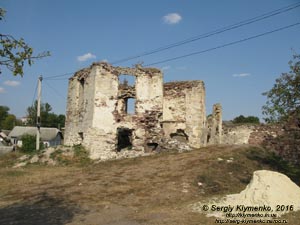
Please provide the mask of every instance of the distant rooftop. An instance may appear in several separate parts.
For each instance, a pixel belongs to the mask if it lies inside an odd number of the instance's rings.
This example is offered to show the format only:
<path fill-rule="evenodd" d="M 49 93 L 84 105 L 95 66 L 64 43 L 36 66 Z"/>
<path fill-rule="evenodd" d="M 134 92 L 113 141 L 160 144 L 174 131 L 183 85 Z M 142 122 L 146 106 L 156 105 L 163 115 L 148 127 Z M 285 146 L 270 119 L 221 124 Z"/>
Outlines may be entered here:
<path fill-rule="evenodd" d="M 10 131 L 9 137 L 15 138 L 19 138 L 25 134 L 34 135 L 32 136 L 36 135 L 37 129 L 36 127 L 29 127 L 19 126 L 15 126 L 11 132 Z M 40 129 L 41 135 L 41 139 L 42 141 L 46 141 L 53 140 L 58 134 L 62 136 L 62 134 L 60 130 L 56 128 L 47 128 L 41 127 Z"/>

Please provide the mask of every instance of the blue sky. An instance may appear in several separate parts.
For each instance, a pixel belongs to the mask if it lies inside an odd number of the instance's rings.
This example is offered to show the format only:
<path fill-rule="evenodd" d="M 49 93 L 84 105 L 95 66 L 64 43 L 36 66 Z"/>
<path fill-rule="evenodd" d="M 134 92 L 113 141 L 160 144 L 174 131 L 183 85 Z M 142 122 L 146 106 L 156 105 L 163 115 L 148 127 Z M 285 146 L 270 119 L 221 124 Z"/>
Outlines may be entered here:
<path fill-rule="evenodd" d="M 23 37 L 34 49 L 36 53 L 47 50 L 51 52 L 51 57 L 36 61 L 32 67 L 26 66 L 24 77 L 15 77 L 7 70 L 2 68 L 2 73 L 0 77 L 0 105 L 6 105 L 11 109 L 11 113 L 21 117 L 26 115 L 26 108 L 32 104 L 37 81 L 39 75 L 52 76 L 73 72 L 90 65 L 94 61 L 107 60 L 111 62 L 205 33 L 299 2 L 295 0 L 229 0 L 225 1 L 217 0 L 204 1 L 178 0 L 130 0 L 124 1 L 118 0 L 79 0 L 75 1 L 67 0 L 0 0 L 0 6 L 7 10 L 6 20 L 1 22 L 1 33 L 11 34 L 18 38 Z M 288 29 L 245 42 L 197 55 L 156 65 L 155 66 L 164 70 L 164 81 L 181 80 L 204 80 L 206 88 L 207 115 L 211 112 L 213 104 L 219 102 L 223 105 L 223 116 L 226 121 L 242 114 L 262 117 L 261 108 L 267 99 L 260 94 L 273 86 L 275 80 L 281 73 L 289 71 L 288 61 L 292 58 L 293 50 L 300 54 L 300 25 Z M 145 65 L 177 56 L 188 54 L 195 51 L 200 51 L 249 37 L 295 23 L 300 22 L 300 7 L 285 13 L 230 31 L 165 51 L 118 64 L 122 66 L 130 66 L 143 61 Z M 51 105 L 55 113 L 65 113 L 68 82 L 68 75 L 59 80 L 44 80 L 43 85 L 43 94 L 42 101 L 47 102 Z"/>

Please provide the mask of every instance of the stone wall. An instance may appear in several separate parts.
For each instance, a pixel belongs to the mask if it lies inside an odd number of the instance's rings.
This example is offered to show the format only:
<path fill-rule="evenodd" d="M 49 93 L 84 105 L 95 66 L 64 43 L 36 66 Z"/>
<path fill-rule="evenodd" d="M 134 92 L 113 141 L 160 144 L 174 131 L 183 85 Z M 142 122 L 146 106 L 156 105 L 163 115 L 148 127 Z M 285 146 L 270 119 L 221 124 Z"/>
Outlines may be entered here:
<path fill-rule="evenodd" d="M 86 120 L 91 120 L 91 126 L 85 127 L 83 145 L 89 149 L 91 154 L 91 158 L 95 159 L 98 158 L 104 158 L 109 155 L 116 147 L 116 133 L 115 118 L 112 113 L 116 108 L 118 97 L 118 87 L 119 83 L 117 74 L 112 73 L 112 71 L 105 67 L 105 64 L 101 65 L 94 65 L 91 70 L 89 77 L 93 77 L 93 81 L 92 86 L 94 86 L 87 91 L 93 92 L 94 98 L 89 101 L 85 107 L 90 111 L 90 115 L 86 114 Z"/>
<path fill-rule="evenodd" d="M 271 142 L 271 141 L 279 136 L 284 134 L 284 130 L 282 126 L 278 125 L 257 125 L 255 126 L 251 126 L 251 133 L 249 137 L 248 143 L 252 145 L 263 145 L 264 143 Z"/>
<path fill-rule="evenodd" d="M 266 125 L 241 124 L 223 123 L 223 132 L 221 144 L 244 144 L 257 145 L 261 145 L 272 138 L 275 138 L 283 133 L 283 130 L 281 126 L 272 126 Z"/>
<path fill-rule="evenodd" d="M 223 134 L 221 138 L 221 144 L 236 145 L 238 145 L 249 144 L 249 140 L 250 136 L 254 129 L 254 126 L 246 125 L 237 125 L 239 126 L 233 125 L 227 125 L 223 123 Z"/>
<path fill-rule="evenodd" d="M 251 134 L 249 140 L 249 144 L 256 145 L 261 145 L 268 149 L 272 150 L 284 159 L 296 165 L 300 165 L 300 128 L 291 128 L 286 126 L 278 125 L 276 126 L 261 126 L 257 127 Z"/>
<path fill-rule="evenodd" d="M 66 120 L 65 127 L 66 125 L 65 134 L 65 145 L 74 145 L 82 143 L 83 136 L 79 134 L 83 133 L 82 132 L 82 124 L 84 113 L 84 99 L 83 95 L 84 89 L 84 84 L 86 87 L 85 89 L 93 88 L 92 85 L 90 87 L 84 83 L 84 77 L 89 74 L 89 70 L 85 69 L 84 70 L 78 71 L 69 81 L 68 95 L 67 100 Z M 73 77 L 78 77 L 76 78 Z"/>
<path fill-rule="evenodd" d="M 136 79 L 136 117 L 133 119 L 136 123 L 137 128 L 134 132 L 135 146 L 142 146 L 142 142 L 143 144 L 142 150 L 146 151 L 150 151 L 154 149 L 159 145 L 161 145 L 162 141 L 163 131 L 160 125 L 160 120 L 162 120 L 163 108 L 163 78 L 162 73 L 158 70 L 154 70 L 150 71 L 141 71 Z"/>
<path fill-rule="evenodd" d="M 287 126 L 281 125 L 227 125 L 225 124 L 223 129 L 222 144 L 247 144 L 261 146 L 273 151 L 284 159 L 296 165 L 300 165 L 300 129 L 295 127 L 292 128 Z"/>
<path fill-rule="evenodd" d="M 181 141 L 185 141 L 192 147 L 198 148 L 205 145 L 205 138 L 206 120 L 205 97 L 205 89 L 203 81 L 181 81 L 179 82 L 170 82 L 164 84 L 164 93 L 163 116 L 163 127 L 165 134 L 165 138 L 172 138 L 178 136 L 181 138 Z"/>
<path fill-rule="evenodd" d="M 138 66 L 133 68 L 112 67 L 109 63 L 95 63 L 90 67 L 79 71 L 70 79 L 69 84 L 65 136 L 65 145 L 82 144 L 89 149 L 91 158 L 95 159 L 99 159 L 111 158 L 119 150 L 123 147 L 129 147 L 135 150 L 147 151 L 157 147 L 162 142 L 163 132 L 159 122 L 162 120 L 163 102 L 163 80 L 161 71 L 154 68 L 142 68 Z M 119 82 L 119 75 L 128 75 L 136 77 L 136 81 L 133 86 L 125 85 Z M 129 98 L 135 98 L 135 110 L 134 114 L 128 114 L 126 105 Z"/>

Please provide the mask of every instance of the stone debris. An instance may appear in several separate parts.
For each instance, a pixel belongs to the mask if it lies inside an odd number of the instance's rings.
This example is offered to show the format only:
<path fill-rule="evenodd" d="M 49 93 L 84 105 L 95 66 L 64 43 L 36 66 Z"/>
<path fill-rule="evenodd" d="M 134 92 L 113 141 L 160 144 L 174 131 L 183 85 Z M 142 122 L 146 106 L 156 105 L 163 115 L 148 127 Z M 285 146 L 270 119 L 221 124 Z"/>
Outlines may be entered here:
<path fill-rule="evenodd" d="M 232 163 L 234 160 L 232 157 L 227 160 L 225 161 L 228 163 Z"/>
<path fill-rule="evenodd" d="M 97 163 L 110 160 L 117 160 L 127 158 L 134 158 L 143 156 L 147 156 L 155 154 L 157 152 L 150 152 L 146 153 L 142 151 L 130 150 L 123 150 L 119 152 L 112 152 L 108 155 L 106 154 L 101 157 L 95 162 Z"/>
<path fill-rule="evenodd" d="M 27 162 L 18 162 L 20 163 L 16 163 L 12 168 L 18 168 L 23 167 L 27 165 Z"/>
<path fill-rule="evenodd" d="M 61 146 L 57 147 L 51 147 L 44 149 L 40 152 L 36 154 L 32 155 L 24 155 L 17 159 L 17 163 L 12 167 L 15 168 L 23 167 L 29 164 L 40 163 L 50 165 L 55 165 L 59 164 L 53 159 L 55 158 L 53 154 L 61 154 L 62 156 L 66 156 L 72 158 L 74 154 L 74 152 L 72 148 L 70 147 Z"/>
<path fill-rule="evenodd" d="M 29 162 L 32 163 L 37 163 L 39 160 L 39 156 L 38 155 L 34 155 L 30 160 Z"/>
<path fill-rule="evenodd" d="M 176 150 L 181 153 L 181 152 L 190 151 L 193 149 L 187 144 L 176 140 L 176 139 L 173 139 L 166 141 L 164 145 L 164 148 L 172 150 Z"/>
<path fill-rule="evenodd" d="M 24 161 L 30 158 L 30 156 L 28 155 L 24 155 L 22 156 L 17 160 L 20 162 Z"/>
<path fill-rule="evenodd" d="M 18 158 L 16 163 L 13 168 L 23 167 L 29 164 L 40 163 L 48 165 L 58 165 L 59 163 L 56 158 L 56 155 L 59 155 L 68 159 L 72 159 L 74 156 L 74 151 L 73 147 L 60 146 L 58 147 L 51 147 L 47 148 L 36 154 L 32 155 L 24 155 Z M 192 150 L 186 143 L 182 143 L 176 140 L 171 140 L 165 144 L 166 148 L 160 150 L 147 152 L 142 151 L 133 149 L 123 149 L 120 151 L 112 151 L 108 153 L 101 155 L 98 160 L 95 160 L 95 163 L 111 160 L 117 160 L 127 158 L 132 158 L 144 156 L 148 156 L 159 153 L 159 151 L 177 150 L 179 152 L 189 151 Z"/>
<path fill-rule="evenodd" d="M 190 192 L 187 190 L 190 188 L 190 184 L 185 182 L 183 183 L 182 184 L 182 188 L 183 188 L 181 192 L 186 193 Z"/>
<path fill-rule="evenodd" d="M 203 183 L 201 182 L 199 182 L 197 183 L 199 187 L 202 187 L 203 185 Z"/>
<path fill-rule="evenodd" d="M 285 175 L 277 172 L 265 170 L 260 170 L 254 172 L 252 179 L 245 189 L 238 194 L 234 194 L 228 195 L 222 198 L 217 198 L 210 201 L 206 203 L 200 202 L 196 203 L 191 206 L 192 210 L 198 212 L 207 213 L 207 216 L 213 216 L 218 217 L 225 218 L 226 212 L 222 211 L 210 211 L 212 210 L 203 211 L 203 205 L 207 205 L 210 210 L 213 204 L 220 207 L 233 207 L 233 211 L 230 213 L 238 213 L 240 208 L 237 208 L 237 206 L 251 206 L 249 207 L 262 206 L 271 207 L 271 210 L 279 216 L 283 214 L 288 212 L 300 210 L 300 187 L 294 183 Z M 292 206 L 292 208 L 286 208 L 276 211 L 279 206 L 289 207 Z M 264 210 L 259 213 L 266 213 L 266 210 Z M 252 210 L 250 213 L 254 213 Z"/>

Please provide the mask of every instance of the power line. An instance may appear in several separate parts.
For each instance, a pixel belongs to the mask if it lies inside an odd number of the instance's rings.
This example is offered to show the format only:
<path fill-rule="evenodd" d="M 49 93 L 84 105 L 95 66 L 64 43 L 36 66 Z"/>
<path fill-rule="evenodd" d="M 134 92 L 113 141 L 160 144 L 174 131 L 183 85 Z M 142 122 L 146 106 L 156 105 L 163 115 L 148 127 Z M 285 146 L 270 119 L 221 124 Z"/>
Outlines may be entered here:
<path fill-rule="evenodd" d="M 179 59 L 203 53 L 212 51 L 218 49 L 236 44 L 250 40 L 267 35 L 273 33 L 287 29 L 295 26 L 300 25 L 300 22 L 286 26 L 270 31 L 253 36 L 236 41 L 225 44 L 215 47 L 200 51 L 193 52 L 188 54 L 175 57 L 159 61 L 145 65 L 145 67 L 163 63 Z"/>
<path fill-rule="evenodd" d="M 49 80 L 55 78 L 66 76 L 76 73 L 74 72 L 71 72 L 63 74 L 59 75 L 49 76 L 44 77 L 44 79 Z M 67 77 L 66 79 L 68 79 Z"/>
<path fill-rule="evenodd" d="M 296 3 L 278 9 L 267 13 L 265 13 L 259 16 L 254 17 L 250 19 L 244 20 L 234 24 L 209 32 L 196 36 L 180 41 L 175 43 L 160 47 L 156 49 L 148 51 L 145 52 L 137 55 L 125 58 L 111 63 L 111 64 L 115 64 L 127 61 L 152 54 L 170 49 L 179 46 L 189 43 L 215 35 L 241 27 L 261 20 L 266 19 L 279 14 L 289 11 L 298 7 L 300 7 L 300 3 Z M 62 77 L 74 74 L 76 71 L 75 72 L 71 72 L 59 75 L 49 76 L 44 77 L 44 80 L 66 80 L 69 78 L 62 78 Z M 208 49 L 204 52 L 212 50 Z M 155 65 L 153 64 L 148 64 L 151 65 Z M 229 45 L 231 45 L 230 42 Z M 218 47 L 219 48 L 223 46 Z"/>
<path fill-rule="evenodd" d="M 59 93 L 61 92 L 59 92 L 52 86 L 46 81 L 47 82 L 44 82 L 47 86 L 55 92 L 55 94 L 63 99 L 65 99 L 65 97 L 61 94 Z"/>
<path fill-rule="evenodd" d="M 209 37 L 229 31 L 244 26 L 263 20 L 272 17 L 289 11 L 298 7 L 300 7 L 300 3 L 295 3 L 267 13 L 254 17 L 250 19 L 244 20 L 234 24 L 217 29 L 213 31 L 209 32 L 189 38 L 175 43 L 160 47 L 156 49 L 148 51 L 138 54 L 137 55 L 128 57 L 112 62 L 112 64 L 115 64 L 128 61 L 134 59 L 153 54 L 159 52 L 163 51 L 176 47 L 189 43 L 202 39 Z"/>
<path fill-rule="evenodd" d="M 65 80 L 69 80 L 69 76 L 68 78 L 48 78 L 45 80 L 50 81 L 58 81 Z M 74 72 L 72 73 L 70 73 L 70 75 L 76 73 Z"/>

